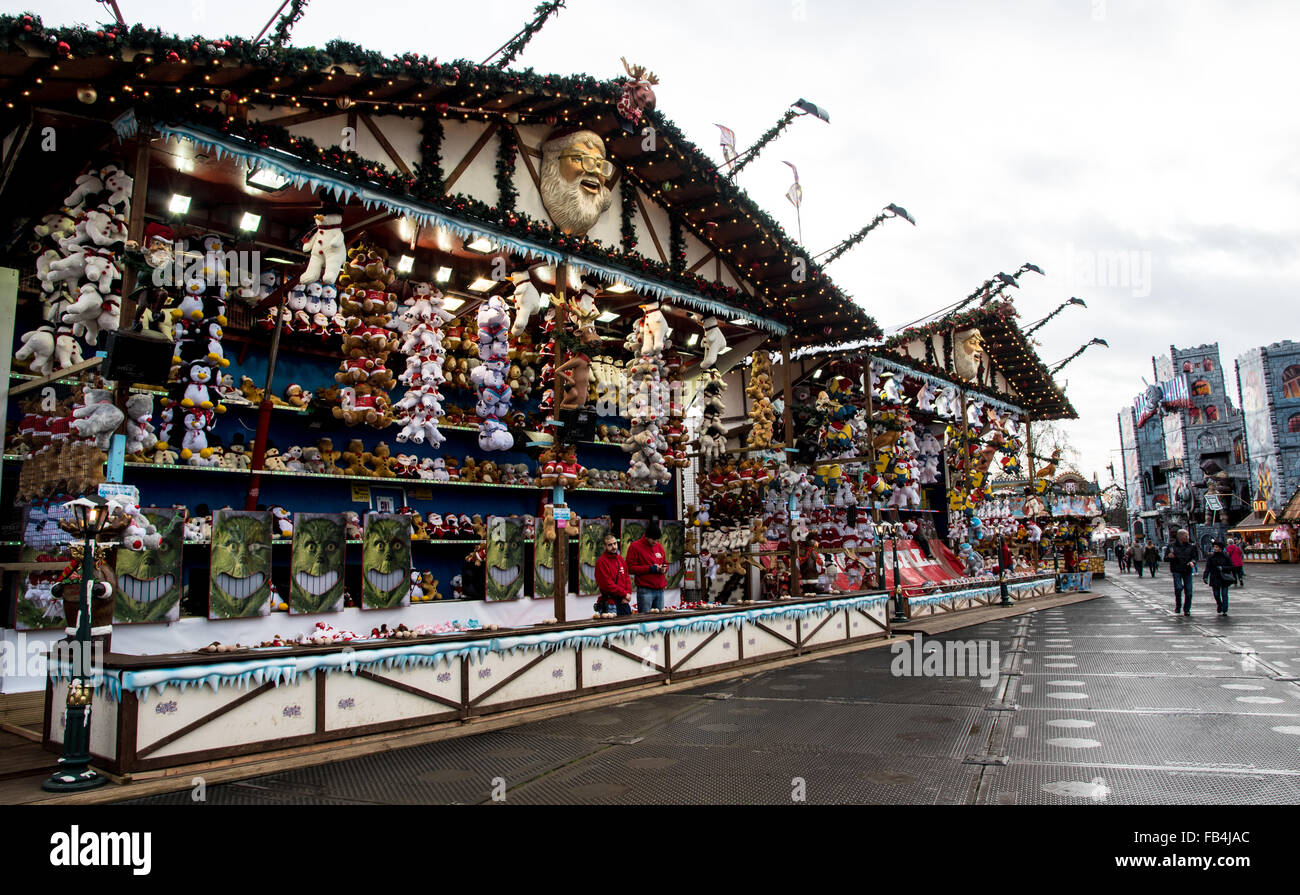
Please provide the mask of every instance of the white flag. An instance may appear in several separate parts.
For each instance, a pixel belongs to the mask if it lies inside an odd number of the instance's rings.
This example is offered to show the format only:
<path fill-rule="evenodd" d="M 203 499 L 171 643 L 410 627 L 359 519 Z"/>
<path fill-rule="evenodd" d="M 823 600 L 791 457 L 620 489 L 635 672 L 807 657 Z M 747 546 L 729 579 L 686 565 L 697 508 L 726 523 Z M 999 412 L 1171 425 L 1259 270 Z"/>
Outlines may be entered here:
<path fill-rule="evenodd" d="M 730 164 L 737 158 L 736 141 L 735 133 L 729 128 L 720 124 L 714 124 L 720 129 L 721 135 L 721 146 L 726 165 Z"/>
<path fill-rule="evenodd" d="M 786 198 L 798 209 L 801 205 L 803 195 L 796 166 L 788 161 L 782 162 L 788 165 L 792 170 L 794 178 L 794 183 L 790 189 L 786 192 Z"/>

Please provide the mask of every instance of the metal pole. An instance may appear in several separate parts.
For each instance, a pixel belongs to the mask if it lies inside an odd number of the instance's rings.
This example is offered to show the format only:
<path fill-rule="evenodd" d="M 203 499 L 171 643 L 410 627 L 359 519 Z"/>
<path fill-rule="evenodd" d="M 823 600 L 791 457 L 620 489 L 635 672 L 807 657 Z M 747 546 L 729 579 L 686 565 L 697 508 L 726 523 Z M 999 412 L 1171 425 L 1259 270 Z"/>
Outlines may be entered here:
<path fill-rule="evenodd" d="M 1009 595 L 1009 590 L 1005 578 L 1005 566 L 1003 550 L 1004 540 L 1003 534 L 999 532 L 998 541 L 999 575 L 999 584 L 1001 599 L 1000 606 L 1011 606 L 1012 602 Z"/>
<path fill-rule="evenodd" d="M 567 622 L 567 607 L 568 537 L 567 524 L 562 528 L 557 522 L 556 529 L 555 558 L 555 570 L 553 594 L 553 605 L 554 617 L 561 623 Z M 556 332 L 562 332 L 567 318 L 566 296 L 568 276 L 567 264 L 560 263 L 556 264 L 554 303 L 556 313 Z M 564 486 L 560 483 L 553 488 L 552 506 L 563 506 L 565 501 Z M 568 433 L 560 427 L 553 440 L 557 445 L 563 441 L 568 441 Z M 557 368 L 561 362 L 558 356 L 555 359 Z M 558 406 L 561 399 L 557 396 L 554 403 Z"/>
<path fill-rule="evenodd" d="M 273 405 L 270 399 L 281 334 L 283 329 L 283 318 L 289 292 L 286 288 L 282 293 L 279 305 L 276 312 L 276 323 L 269 352 L 267 376 L 263 399 L 259 405 L 258 420 L 250 466 L 250 479 L 246 494 L 245 511 L 256 511 L 260 495 L 261 471 L 264 467 L 265 452 Z"/>

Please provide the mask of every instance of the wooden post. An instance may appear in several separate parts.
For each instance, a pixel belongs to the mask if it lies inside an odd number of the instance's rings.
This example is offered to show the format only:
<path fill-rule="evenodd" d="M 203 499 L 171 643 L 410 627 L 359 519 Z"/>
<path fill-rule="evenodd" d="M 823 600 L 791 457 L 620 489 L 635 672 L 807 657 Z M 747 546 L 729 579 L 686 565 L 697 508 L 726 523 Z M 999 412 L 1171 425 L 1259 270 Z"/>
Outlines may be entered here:
<path fill-rule="evenodd" d="M 131 215 L 128 224 L 128 240 L 140 244 L 143 240 L 146 218 L 149 174 L 150 142 L 150 128 L 143 127 L 138 131 L 131 201 Z M 133 328 L 137 314 L 137 303 L 133 296 L 136 285 L 136 274 L 133 268 L 127 267 L 122 273 L 122 287 L 119 308 L 119 330 L 128 331 Z M 109 482 L 122 482 L 128 419 L 124 417 L 123 421 L 114 435 L 107 465 L 106 478 Z M 125 413 L 132 383 L 123 379 L 115 384 L 113 404 Z"/>
<path fill-rule="evenodd" d="M 561 623 L 567 622 L 567 610 L 568 534 L 567 525 L 563 528 L 556 524 L 555 565 L 555 581 L 553 591 L 553 605 L 554 617 Z M 561 333 L 567 318 L 565 301 L 566 297 L 568 274 L 567 264 L 559 262 L 556 266 L 554 300 L 556 315 L 554 333 Z M 563 504 L 565 500 L 563 484 L 557 484 L 553 490 L 552 504 L 557 506 Z M 553 399 L 556 406 L 562 401 L 558 395 Z M 560 366 L 560 359 L 557 355 L 554 366 Z M 558 389 L 558 376 L 552 388 Z M 554 440 L 558 444 L 561 440 L 558 434 Z"/>
<path fill-rule="evenodd" d="M 793 424 L 793 398 L 792 337 L 788 332 L 782 339 L 782 351 L 784 371 L 784 383 L 783 387 L 784 403 L 783 422 L 784 432 L 783 442 L 788 450 L 794 449 L 795 443 Z M 802 587 L 799 566 L 799 546 L 794 543 L 792 522 L 787 506 L 787 541 L 789 545 L 790 570 L 790 595 L 797 598 L 802 597 Z"/>
<path fill-rule="evenodd" d="M 1027 414 L 1025 421 L 1025 438 L 1030 496 L 1035 496 L 1035 485 L 1034 462 L 1032 431 L 1032 417 Z M 1041 559 L 1041 541 L 1035 544 L 1033 557 L 1034 571 L 1037 572 Z"/>

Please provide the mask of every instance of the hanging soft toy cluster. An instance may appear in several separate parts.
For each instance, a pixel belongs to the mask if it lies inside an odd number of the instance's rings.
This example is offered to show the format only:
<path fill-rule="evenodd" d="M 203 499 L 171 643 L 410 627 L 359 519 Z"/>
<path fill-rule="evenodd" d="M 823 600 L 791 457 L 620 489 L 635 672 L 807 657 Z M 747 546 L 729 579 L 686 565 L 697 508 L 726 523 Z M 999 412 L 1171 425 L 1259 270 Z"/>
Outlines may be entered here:
<path fill-rule="evenodd" d="M 673 480 L 663 453 L 669 450 L 668 442 L 660 430 L 661 422 L 668 422 L 671 409 L 664 378 L 666 364 L 663 356 L 670 331 L 658 302 L 642 305 L 643 317 L 637 322 L 624 345 L 636 352 L 627 365 L 627 380 L 631 395 L 629 415 L 633 428 L 624 443 L 624 450 L 630 452 L 629 473 L 633 486 L 642 489 L 652 489 Z"/>
<path fill-rule="evenodd" d="M 93 352 L 100 331 L 114 330 L 118 327 L 120 297 L 114 293 L 115 283 L 122 277 L 118 257 L 126 240 L 133 180 L 117 166 L 111 164 L 78 176 L 75 188 L 58 212 L 45 216 L 33 230 L 38 239 L 37 275 L 46 305 L 43 316 L 47 323 L 25 334 L 15 359 L 40 376 L 81 363 L 84 355 L 82 341 Z"/>
<path fill-rule="evenodd" d="M 409 388 L 407 393 L 394 407 L 398 414 L 397 420 L 403 427 L 396 437 L 397 441 L 440 447 L 445 440 L 436 423 L 444 413 L 440 388 L 445 380 L 444 371 L 445 351 L 442 338 L 442 325 L 455 317 L 445 309 L 443 294 L 426 283 L 413 283 L 411 296 L 406 299 L 404 308 L 393 324 L 405 333 L 399 350 L 407 355 L 407 367 L 398 379 Z"/>
<path fill-rule="evenodd" d="M 226 253 L 220 237 L 210 233 L 202 238 L 202 266 L 188 265 L 179 304 L 171 309 L 174 344 L 172 388 L 163 403 L 158 439 L 159 450 L 165 450 L 179 439 L 181 444 L 180 459 L 192 465 L 201 466 L 216 465 L 207 434 L 215 427 L 215 415 L 225 411 L 222 399 L 221 370 L 229 365 L 222 346 L 230 272 L 226 268 Z M 183 433 L 180 439 L 174 438 L 178 432 Z"/>
<path fill-rule="evenodd" d="M 471 372 L 471 379 L 478 392 L 478 402 L 475 409 L 479 418 L 478 445 L 484 451 L 504 451 L 512 448 L 514 440 L 508 431 L 505 421 L 509 414 L 512 394 L 507 377 L 510 364 L 508 337 L 511 321 L 505 301 L 500 295 L 492 295 L 479 307 L 477 315 L 479 365 Z"/>
<path fill-rule="evenodd" d="M 698 430 L 698 452 L 705 461 L 712 462 L 719 460 L 726 453 L 727 428 L 721 423 L 726 407 L 724 397 L 727 387 L 723 378 L 715 371 L 705 372 L 697 399 L 701 403 L 703 415 Z"/>
<path fill-rule="evenodd" d="M 396 383 L 396 378 L 387 365 L 389 355 L 401 345 L 397 334 L 390 329 L 392 314 L 398 307 L 395 293 L 388 291 L 397 274 L 387 265 L 388 252 L 384 249 L 362 244 L 349 250 L 346 264 L 337 282 L 346 288 L 340 293 L 340 305 L 347 331 L 343 340 L 344 358 L 334 379 L 340 386 L 340 405 L 332 409 L 333 415 L 350 427 L 363 423 L 379 429 L 389 427 L 395 420 L 387 391 Z M 322 261 L 327 274 L 331 268 Z"/>
<path fill-rule="evenodd" d="M 753 355 L 753 361 L 746 393 L 753 403 L 749 415 L 752 425 L 748 435 L 747 446 L 756 449 L 769 447 L 772 443 L 775 414 L 772 403 L 773 388 L 770 356 L 766 350 L 756 350 Z"/>
<path fill-rule="evenodd" d="M 21 469 L 17 490 L 17 499 L 24 502 L 57 494 L 87 494 L 104 481 L 104 466 L 111 437 L 124 420 L 125 414 L 113 404 L 112 393 L 106 389 L 86 389 L 61 402 L 55 401 L 52 388 L 43 392 L 38 418 L 29 423 L 34 427 L 33 453 Z M 29 422 L 25 416 L 22 425 Z"/>

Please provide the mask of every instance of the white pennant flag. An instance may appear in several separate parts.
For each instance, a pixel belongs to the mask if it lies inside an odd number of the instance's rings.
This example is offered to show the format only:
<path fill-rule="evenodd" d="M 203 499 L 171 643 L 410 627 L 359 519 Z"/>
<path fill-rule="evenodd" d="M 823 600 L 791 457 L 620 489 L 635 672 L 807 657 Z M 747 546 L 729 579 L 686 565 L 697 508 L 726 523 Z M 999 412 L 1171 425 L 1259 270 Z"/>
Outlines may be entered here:
<path fill-rule="evenodd" d="M 721 135 L 721 146 L 724 158 L 726 164 L 730 164 L 737 158 L 736 141 L 735 133 L 729 128 L 720 124 L 714 124 L 720 129 Z"/>
<path fill-rule="evenodd" d="M 788 165 L 792 170 L 794 178 L 794 183 L 790 189 L 786 192 L 786 198 L 798 209 L 801 205 L 803 194 L 796 166 L 788 161 L 782 162 Z"/>

